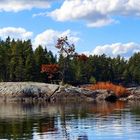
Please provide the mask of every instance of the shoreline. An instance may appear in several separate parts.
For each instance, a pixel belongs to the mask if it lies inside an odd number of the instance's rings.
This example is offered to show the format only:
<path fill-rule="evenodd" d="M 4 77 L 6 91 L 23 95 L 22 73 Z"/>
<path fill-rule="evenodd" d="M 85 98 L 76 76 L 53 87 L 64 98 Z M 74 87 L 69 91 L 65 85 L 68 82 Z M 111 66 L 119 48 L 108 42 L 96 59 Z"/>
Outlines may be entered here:
<path fill-rule="evenodd" d="M 94 101 L 101 101 L 105 100 L 110 101 L 123 100 L 121 101 L 134 100 L 139 101 L 140 99 L 140 87 L 135 87 L 129 88 L 127 89 L 129 93 L 128 96 L 124 97 L 116 97 L 114 93 L 112 91 L 102 90 L 97 90 L 93 91 L 82 88 L 70 86 L 62 86 L 54 84 L 41 83 L 37 82 L 0 82 L 0 100 L 6 102 L 14 101 L 33 102 L 37 102 L 35 101 L 41 102 L 48 101 L 46 102 L 51 102 L 70 101 L 76 101 L 74 102 L 81 101 L 91 102 Z"/>

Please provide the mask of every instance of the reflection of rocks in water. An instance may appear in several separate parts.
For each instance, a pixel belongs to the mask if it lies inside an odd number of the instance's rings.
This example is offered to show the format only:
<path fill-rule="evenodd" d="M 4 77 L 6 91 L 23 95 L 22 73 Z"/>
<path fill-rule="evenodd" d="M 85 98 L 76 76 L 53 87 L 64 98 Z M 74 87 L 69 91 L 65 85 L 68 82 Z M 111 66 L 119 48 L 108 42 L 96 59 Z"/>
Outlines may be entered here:
<path fill-rule="evenodd" d="M 58 140 L 73 140 L 71 139 L 80 140 L 84 140 L 100 138 L 101 139 L 108 138 L 113 139 L 114 137 L 117 139 L 125 139 L 126 135 L 123 138 L 123 134 L 127 134 L 128 135 L 127 139 L 131 138 L 131 134 L 133 136 L 134 132 L 138 132 L 134 140 L 138 136 L 140 125 L 140 114 L 138 114 L 137 109 L 140 110 L 140 104 L 135 102 L 131 103 L 124 104 L 127 102 L 117 102 L 113 103 L 103 102 L 99 102 L 86 103 L 84 102 L 80 103 L 70 102 L 68 103 L 62 103 L 54 104 L 56 103 L 46 104 L 39 104 L 15 103 L 5 104 L 7 103 L 0 104 L 0 139 L 31 139 Z M 128 108 L 134 110 L 127 110 Z M 107 137 L 107 133 L 110 137 Z M 135 107 L 137 108 L 135 111 Z"/>
<path fill-rule="evenodd" d="M 64 116 L 65 118 L 65 114 L 72 114 L 76 117 L 77 115 L 82 117 L 86 117 L 87 116 L 87 112 L 90 113 L 100 113 L 106 115 L 104 114 L 109 114 L 115 110 L 118 109 L 123 109 L 125 106 L 125 102 L 121 101 L 120 101 L 113 103 L 105 102 L 105 101 L 101 103 L 95 103 L 97 102 L 91 103 L 84 103 L 86 102 L 80 103 L 74 103 L 76 102 L 69 103 L 71 102 L 67 103 L 47 104 L 36 104 L 18 103 L 0 103 L 0 118 L 5 118 L 3 119 L 9 118 L 11 119 L 31 117 L 37 116 L 35 117 L 46 116 L 53 116 L 59 113 L 61 116 L 62 117 Z"/>
<path fill-rule="evenodd" d="M 115 110 L 120 110 L 124 108 L 125 106 L 125 102 L 121 101 L 116 101 L 118 102 L 112 103 L 104 102 L 101 104 L 96 105 L 91 108 L 91 111 L 95 113 L 101 113 L 99 114 L 106 115 L 110 114 Z"/>
<path fill-rule="evenodd" d="M 53 114 L 57 113 L 56 106 L 44 104 L 35 104 L 37 105 L 33 104 L 21 103 L 17 103 L 13 102 L 15 103 L 0 103 L 0 118 L 4 118 L 4 119 L 8 118 L 13 119 L 29 117 L 34 117 L 36 114 L 36 118 L 39 115 L 49 115 L 49 116 Z"/>
<path fill-rule="evenodd" d="M 67 131 L 70 129 L 68 122 L 73 121 L 73 122 L 78 121 L 81 119 L 85 120 L 85 121 L 90 117 L 89 114 L 98 114 L 98 113 L 102 114 L 107 115 L 111 113 L 116 109 L 123 109 L 125 106 L 124 102 L 108 103 L 109 102 L 97 103 L 77 103 L 73 102 L 75 103 L 69 103 L 47 104 L 37 104 L 15 103 L 1 103 L 0 106 L 0 139 L 14 139 L 19 138 L 32 139 L 33 137 L 33 133 L 44 134 L 44 135 L 52 133 L 56 133 L 61 132 L 65 138 L 71 138 L 71 134 Z M 77 136 L 77 140 L 88 140 L 88 136 L 80 134 L 82 135 Z M 61 130 L 60 129 L 61 126 Z"/>
<path fill-rule="evenodd" d="M 125 102 L 118 101 L 120 102 L 118 102 L 113 103 L 103 102 L 84 103 L 86 102 L 81 103 L 77 103 L 73 102 L 69 103 L 60 103 L 56 104 L 51 103 L 51 104 L 44 103 L 44 104 L 39 103 L 41 104 L 13 103 L 1 103 L 0 106 L 0 139 L 34 139 L 33 135 L 35 134 L 42 135 L 47 135 L 51 136 L 51 134 L 58 135 L 63 135 L 63 138 L 67 139 L 71 139 L 73 136 L 78 140 L 88 140 L 89 136 L 85 130 L 89 128 L 87 127 L 92 125 L 98 129 L 99 124 L 101 126 L 105 124 L 106 122 L 110 125 L 112 122 L 116 122 L 116 118 L 110 117 L 112 113 L 115 113 L 112 111 L 120 110 L 124 109 L 126 106 Z M 84 124 L 82 127 L 83 131 L 76 132 L 77 128 L 75 127 L 80 128 L 80 124 Z M 119 115 L 117 119 L 121 119 L 121 115 Z M 73 133 L 73 129 L 75 131 L 73 135 L 70 133 Z M 130 102 L 129 105 L 131 105 Z"/>
<path fill-rule="evenodd" d="M 62 117 L 65 114 L 74 114 L 72 115 L 76 118 L 77 116 L 81 118 L 86 118 L 88 116 L 88 112 L 89 114 L 98 113 L 103 115 L 107 115 L 112 113 L 113 111 L 118 110 L 123 110 L 121 109 L 125 108 L 125 102 L 121 101 L 118 101 L 114 103 L 107 102 L 103 101 L 104 102 L 101 102 L 97 103 L 99 102 L 87 103 L 75 103 L 58 105 L 59 109 L 59 111 L 61 114 Z"/>
<path fill-rule="evenodd" d="M 56 117 L 54 117 L 56 113 L 57 113 L 59 109 L 57 105 L 49 104 L 51 105 L 45 104 L 40 104 L 34 105 L 34 104 L 8 103 L 1 103 L 0 106 L 0 139 L 12 139 L 19 138 L 32 139 L 32 133 L 35 132 L 39 134 L 47 133 L 50 132 L 54 132 L 58 130 L 58 129 L 55 125 Z"/>

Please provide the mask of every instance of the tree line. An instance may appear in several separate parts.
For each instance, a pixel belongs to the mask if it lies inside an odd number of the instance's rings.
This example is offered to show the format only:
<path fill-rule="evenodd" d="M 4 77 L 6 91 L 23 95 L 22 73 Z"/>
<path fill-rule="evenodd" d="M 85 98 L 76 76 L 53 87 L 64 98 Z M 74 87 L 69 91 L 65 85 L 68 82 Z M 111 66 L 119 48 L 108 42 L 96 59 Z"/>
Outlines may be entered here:
<path fill-rule="evenodd" d="M 47 82 L 46 74 L 39 71 L 41 71 L 40 68 L 42 64 L 56 63 L 56 58 L 51 51 L 47 51 L 47 49 L 43 49 L 42 46 L 38 46 L 34 51 L 31 42 L 31 40 L 24 41 L 20 40 L 11 40 L 9 36 L 5 41 L 1 40 L 0 43 L 0 81 L 32 81 Z"/>
<path fill-rule="evenodd" d="M 34 51 L 32 45 L 31 40 L 26 40 L 26 41 L 10 39 L 10 36 L 5 40 L 0 40 L 0 81 L 32 81 L 43 82 L 60 81 L 61 77 L 60 73 L 55 73 L 51 80 L 49 77 L 49 73 L 41 72 L 41 68 L 42 64 L 56 64 L 60 66 L 60 71 L 64 71 L 64 60 L 66 63 L 65 70 L 63 74 L 65 75 L 64 80 L 66 82 L 74 85 L 91 83 L 95 83 L 101 81 L 109 81 L 115 83 L 132 84 L 132 83 L 136 84 L 140 84 L 140 52 L 136 53 L 127 60 L 119 56 L 112 58 L 105 55 L 106 54 L 100 55 L 93 55 L 87 56 L 83 54 L 76 57 L 69 57 L 65 58 L 61 53 L 58 58 L 51 52 L 39 45 Z"/>

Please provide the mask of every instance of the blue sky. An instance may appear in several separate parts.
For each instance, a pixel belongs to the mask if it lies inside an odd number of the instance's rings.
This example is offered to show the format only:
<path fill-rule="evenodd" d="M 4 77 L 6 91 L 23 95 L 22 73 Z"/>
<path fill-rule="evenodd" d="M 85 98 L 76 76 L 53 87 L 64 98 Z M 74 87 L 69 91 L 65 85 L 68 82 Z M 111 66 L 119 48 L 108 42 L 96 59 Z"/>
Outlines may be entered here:
<path fill-rule="evenodd" d="M 79 53 L 92 54 L 100 54 L 104 53 L 109 56 L 113 57 L 119 55 L 127 58 L 133 55 L 133 53 L 140 51 L 140 0 L 76 0 L 30 0 L 32 1 L 24 0 L 0 0 L 0 36 L 3 40 L 8 36 L 17 39 L 32 39 L 33 47 L 36 48 L 40 44 L 56 53 L 55 45 L 57 38 L 63 36 L 68 36 L 70 41 L 76 45 L 76 49 Z"/>

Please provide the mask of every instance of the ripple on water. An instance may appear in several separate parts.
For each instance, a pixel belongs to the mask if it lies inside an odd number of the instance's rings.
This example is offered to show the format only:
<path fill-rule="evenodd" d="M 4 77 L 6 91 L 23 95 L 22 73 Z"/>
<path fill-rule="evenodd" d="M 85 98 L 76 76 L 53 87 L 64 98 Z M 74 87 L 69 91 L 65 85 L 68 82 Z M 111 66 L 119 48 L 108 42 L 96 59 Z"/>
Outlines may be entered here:
<path fill-rule="evenodd" d="M 131 104 L 126 104 L 122 103 L 107 103 L 99 104 L 93 103 L 73 104 L 75 105 L 67 104 L 47 104 L 43 105 L 39 104 L 34 105 L 34 104 L 29 105 L 27 104 L 4 104 L 0 106 L 0 139 L 20 139 L 51 140 L 110 140 L 138 140 L 140 136 L 140 106 Z"/>

